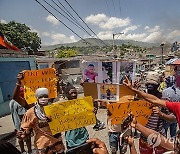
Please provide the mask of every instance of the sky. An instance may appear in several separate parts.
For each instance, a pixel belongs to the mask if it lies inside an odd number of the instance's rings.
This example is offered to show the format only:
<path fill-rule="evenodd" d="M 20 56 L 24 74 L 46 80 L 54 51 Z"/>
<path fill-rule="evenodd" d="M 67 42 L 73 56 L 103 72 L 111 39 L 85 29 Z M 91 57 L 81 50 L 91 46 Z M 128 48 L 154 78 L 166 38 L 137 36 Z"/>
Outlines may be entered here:
<path fill-rule="evenodd" d="M 114 39 L 131 40 L 154 43 L 162 43 L 168 42 L 172 43 L 175 41 L 180 41 L 180 0 L 37 0 L 47 8 L 46 11 L 36 0 L 0 0 L 0 23 L 7 23 L 13 20 L 20 23 L 24 23 L 32 29 L 30 31 L 37 32 L 42 41 L 42 45 L 50 45 L 75 42 L 83 38 L 99 38 L 103 40 L 112 39 L 114 33 L 116 38 Z M 61 10 L 64 8 L 71 14 L 70 18 Z M 76 21 L 76 25 L 68 20 Z M 81 26 L 77 27 L 77 22 Z M 72 7 L 76 12 L 76 13 L 71 9 Z M 80 18 L 76 15 L 80 15 Z M 46 2 L 50 4 L 49 6 Z"/>

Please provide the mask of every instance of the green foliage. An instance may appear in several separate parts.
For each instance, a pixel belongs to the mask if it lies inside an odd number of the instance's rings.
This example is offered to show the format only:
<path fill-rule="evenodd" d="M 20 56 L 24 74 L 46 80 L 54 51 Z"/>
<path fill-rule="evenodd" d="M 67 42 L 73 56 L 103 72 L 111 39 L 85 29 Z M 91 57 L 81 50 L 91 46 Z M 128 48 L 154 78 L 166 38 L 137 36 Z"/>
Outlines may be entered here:
<path fill-rule="evenodd" d="M 14 21 L 10 21 L 10 22 L 6 24 L 2 23 L 0 23 L 0 29 L 2 33 L 6 36 L 8 40 L 16 46 L 21 49 L 26 48 L 28 48 L 34 51 L 37 51 L 41 46 L 41 40 L 36 32 L 31 32 L 31 29 L 27 26 L 24 24 L 18 23 Z"/>
<path fill-rule="evenodd" d="M 59 50 L 58 53 L 57 58 L 66 58 L 73 57 L 77 56 L 78 52 L 76 50 L 72 49 L 66 49 L 62 50 Z"/>

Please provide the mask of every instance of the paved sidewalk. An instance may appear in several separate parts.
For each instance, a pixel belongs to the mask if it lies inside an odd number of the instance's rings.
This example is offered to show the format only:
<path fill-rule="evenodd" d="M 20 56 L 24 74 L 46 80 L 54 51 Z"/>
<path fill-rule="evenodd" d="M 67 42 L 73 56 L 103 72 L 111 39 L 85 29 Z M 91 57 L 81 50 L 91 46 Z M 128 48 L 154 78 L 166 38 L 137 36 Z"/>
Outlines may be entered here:
<path fill-rule="evenodd" d="M 0 140 L 4 138 L 8 138 L 10 136 L 14 134 L 15 136 L 14 131 L 14 127 L 13 122 L 11 116 L 12 115 L 6 115 L 8 116 L 1 117 L 0 120 Z"/>

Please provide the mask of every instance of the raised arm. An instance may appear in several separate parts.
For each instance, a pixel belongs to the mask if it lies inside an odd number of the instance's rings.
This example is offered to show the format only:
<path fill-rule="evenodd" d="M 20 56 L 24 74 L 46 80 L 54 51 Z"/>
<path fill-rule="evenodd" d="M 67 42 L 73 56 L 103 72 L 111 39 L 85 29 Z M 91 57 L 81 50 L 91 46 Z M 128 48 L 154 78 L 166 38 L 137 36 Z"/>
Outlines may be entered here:
<path fill-rule="evenodd" d="M 134 140 L 130 135 L 128 138 L 127 136 L 128 144 L 129 144 L 130 154 L 137 154 L 137 152 L 135 146 Z"/>
<path fill-rule="evenodd" d="M 131 83 L 127 77 L 126 75 L 126 78 L 123 82 L 123 84 L 136 93 L 141 96 L 146 100 L 150 102 L 151 103 L 155 104 L 156 105 L 166 106 L 166 101 L 164 100 L 162 100 L 153 95 L 146 93 L 137 89 L 133 87 Z"/>
<path fill-rule="evenodd" d="M 153 111 L 155 114 L 159 114 L 159 116 L 160 116 L 165 120 L 171 123 L 176 122 L 177 121 L 175 116 L 171 113 L 172 114 L 166 114 L 160 110 L 161 109 L 157 106 L 155 107 L 153 107 Z"/>
<path fill-rule="evenodd" d="M 27 109 L 29 109 L 29 107 L 25 99 L 22 97 L 21 98 L 20 93 L 21 81 L 23 78 L 23 74 L 21 71 L 17 76 L 17 80 L 13 94 L 13 99 L 17 102 L 22 106 L 26 108 Z"/>
<path fill-rule="evenodd" d="M 152 140 L 152 144 L 153 142 L 154 141 L 159 142 L 159 139 L 160 141 L 159 145 L 164 148 L 168 150 L 174 150 L 174 144 L 171 142 L 167 142 L 167 139 L 163 136 L 157 132 L 151 129 L 147 128 L 140 124 L 134 119 L 132 123 L 131 124 L 132 128 L 133 127 L 142 133 L 144 136 L 148 138 L 148 142 L 151 138 Z"/>

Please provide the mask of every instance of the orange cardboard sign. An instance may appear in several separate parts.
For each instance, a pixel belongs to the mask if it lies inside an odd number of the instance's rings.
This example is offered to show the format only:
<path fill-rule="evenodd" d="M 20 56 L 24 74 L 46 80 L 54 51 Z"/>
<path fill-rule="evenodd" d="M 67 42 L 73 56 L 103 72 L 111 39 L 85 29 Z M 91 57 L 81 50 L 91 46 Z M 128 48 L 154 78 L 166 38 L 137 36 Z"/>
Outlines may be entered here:
<path fill-rule="evenodd" d="M 24 75 L 24 80 L 23 78 L 22 83 L 24 86 L 24 96 L 28 104 L 30 104 L 36 102 L 36 100 L 35 93 L 36 89 L 43 87 L 47 88 L 49 91 L 49 98 L 53 98 L 57 97 L 57 88 L 56 86 L 57 80 L 54 68 L 45 68 L 47 69 L 33 70 L 27 70 L 23 71 Z"/>
<path fill-rule="evenodd" d="M 147 125 L 146 124 L 148 121 L 149 116 L 151 115 L 152 111 L 151 106 L 152 108 L 152 104 L 148 102 L 143 100 L 138 100 L 140 101 L 136 101 L 121 103 L 117 103 L 107 104 L 108 111 L 110 112 L 110 117 L 112 125 L 113 124 L 121 124 L 123 120 L 127 117 L 129 113 L 132 113 L 138 122 L 143 125 Z"/>

